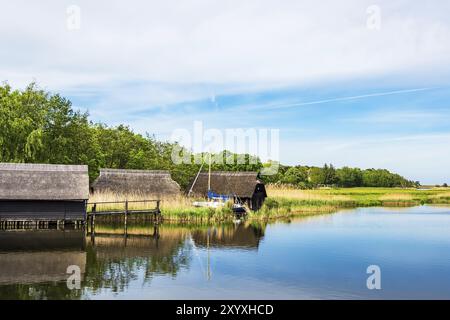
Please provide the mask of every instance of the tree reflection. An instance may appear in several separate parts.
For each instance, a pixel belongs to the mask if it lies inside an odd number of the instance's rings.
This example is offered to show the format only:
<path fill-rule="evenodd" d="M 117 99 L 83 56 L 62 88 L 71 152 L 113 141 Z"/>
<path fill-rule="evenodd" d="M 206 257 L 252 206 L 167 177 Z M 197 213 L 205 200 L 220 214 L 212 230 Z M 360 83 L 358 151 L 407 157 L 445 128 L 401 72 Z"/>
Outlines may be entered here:
<path fill-rule="evenodd" d="M 0 299 L 76 299 L 89 298 L 103 292 L 119 293 L 127 290 L 132 283 L 138 283 L 143 286 L 151 286 L 152 279 L 159 276 L 168 276 L 175 279 L 183 269 L 189 269 L 193 255 L 193 245 L 200 248 L 213 247 L 230 248 L 246 250 L 256 250 L 264 233 L 264 226 L 251 224 L 228 224 L 215 226 L 207 225 L 177 225 L 165 224 L 157 226 L 130 224 L 125 235 L 119 225 L 98 224 L 94 235 L 85 236 L 84 230 L 35 232 L 5 233 L 0 234 Z M 66 282 L 68 275 L 66 271 L 68 266 L 73 264 L 81 266 L 81 290 L 68 290 Z"/>

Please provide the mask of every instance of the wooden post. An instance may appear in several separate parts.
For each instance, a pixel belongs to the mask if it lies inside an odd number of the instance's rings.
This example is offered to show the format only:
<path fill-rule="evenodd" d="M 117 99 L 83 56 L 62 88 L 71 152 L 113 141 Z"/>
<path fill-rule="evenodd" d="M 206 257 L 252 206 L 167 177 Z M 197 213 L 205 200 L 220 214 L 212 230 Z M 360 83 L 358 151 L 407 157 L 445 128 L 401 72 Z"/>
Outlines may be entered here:
<path fill-rule="evenodd" d="M 95 218 L 96 208 L 97 204 L 95 202 L 92 209 L 91 218 L 91 233 L 96 232 L 94 231 L 95 225 Z"/>
<path fill-rule="evenodd" d="M 156 208 L 155 220 L 158 221 L 159 221 L 159 217 L 161 212 L 160 209 L 160 201 L 159 199 L 155 202 L 157 203 Z"/>
<path fill-rule="evenodd" d="M 126 238 L 127 235 L 127 223 L 128 207 L 128 200 L 126 200 L 125 203 L 124 221 L 124 232 Z"/>
<path fill-rule="evenodd" d="M 158 224 L 155 223 L 153 229 L 153 238 L 158 239 L 159 237 L 159 228 Z"/>

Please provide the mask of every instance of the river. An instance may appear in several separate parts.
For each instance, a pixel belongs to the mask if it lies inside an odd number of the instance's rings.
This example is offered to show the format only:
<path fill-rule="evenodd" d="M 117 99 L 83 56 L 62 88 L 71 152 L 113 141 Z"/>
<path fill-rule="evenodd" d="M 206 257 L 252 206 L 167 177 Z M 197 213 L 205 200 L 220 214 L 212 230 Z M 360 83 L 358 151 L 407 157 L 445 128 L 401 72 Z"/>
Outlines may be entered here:
<path fill-rule="evenodd" d="M 238 224 L 209 225 L 185 225 L 164 223 L 158 226 L 147 223 L 129 223 L 127 236 L 125 237 L 120 223 L 97 223 L 95 235 L 85 235 L 83 230 L 56 230 L 0 231 L 0 299 L 417 299 L 450 299 L 450 207 L 419 206 L 410 208 L 362 208 L 342 211 L 332 214 L 291 219 L 264 224 L 243 222 Z M 368 289 L 367 279 L 372 276 L 381 289 Z M 376 274 L 366 272 L 369 266 L 377 268 Z"/>

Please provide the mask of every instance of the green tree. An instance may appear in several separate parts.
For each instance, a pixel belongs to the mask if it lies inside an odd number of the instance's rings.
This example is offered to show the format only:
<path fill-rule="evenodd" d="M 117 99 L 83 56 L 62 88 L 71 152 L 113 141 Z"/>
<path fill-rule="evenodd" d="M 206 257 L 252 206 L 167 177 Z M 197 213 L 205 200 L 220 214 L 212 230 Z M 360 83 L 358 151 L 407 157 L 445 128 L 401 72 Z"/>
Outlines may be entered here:
<path fill-rule="evenodd" d="M 346 187 L 355 187 L 362 186 L 363 177 L 361 169 L 355 168 L 344 167 L 342 168 L 337 170 L 336 172 L 339 186 Z"/>
<path fill-rule="evenodd" d="M 14 90 L 6 83 L 0 86 L 0 162 L 18 162 L 68 164 L 85 164 L 89 166 L 89 175 L 92 182 L 97 176 L 100 168 L 149 169 L 157 169 L 170 170 L 172 176 L 183 188 L 187 188 L 201 166 L 193 161 L 196 156 L 181 147 L 181 152 L 191 159 L 191 163 L 173 163 L 172 153 L 177 144 L 173 143 L 157 141 L 153 136 L 137 134 L 127 126 L 121 125 L 114 127 L 90 122 L 88 114 L 74 110 L 70 101 L 57 94 L 51 94 L 38 88 L 33 82 L 23 90 Z M 280 164 L 277 174 L 261 177 L 267 183 L 287 183 L 302 188 L 324 185 L 383 187 L 408 187 L 421 185 L 417 182 L 411 182 L 401 176 L 382 169 L 370 169 L 362 171 L 358 169 L 345 167 L 337 170 L 332 165 L 325 164 L 323 168 L 302 166 L 284 166 Z M 241 171 L 259 171 L 270 163 L 262 164 L 259 158 L 249 154 L 236 154 L 225 150 L 213 156 L 223 160 L 212 164 L 212 170 Z"/>
<path fill-rule="evenodd" d="M 313 167 L 309 169 L 309 174 L 308 178 L 311 185 L 316 187 L 320 185 L 324 185 L 325 183 L 325 176 L 322 168 L 317 167 Z"/>
<path fill-rule="evenodd" d="M 284 174 L 282 178 L 281 182 L 298 186 L 304 186 L 308 181 L 308 174 L 306 168 L 302 167 L 290 167 Z"/>

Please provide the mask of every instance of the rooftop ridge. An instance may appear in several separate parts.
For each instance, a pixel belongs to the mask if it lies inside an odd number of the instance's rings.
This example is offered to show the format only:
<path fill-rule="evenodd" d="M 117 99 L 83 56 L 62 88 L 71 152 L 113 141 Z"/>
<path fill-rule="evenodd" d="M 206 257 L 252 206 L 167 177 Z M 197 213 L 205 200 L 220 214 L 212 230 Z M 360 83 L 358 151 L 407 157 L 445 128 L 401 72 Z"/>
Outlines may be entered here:
<path fill-rule="evenodd" d="M 44 164 L 22 163 L 0 163 L 0 171 L 38 171 L 61 172 L 88 172 L 88 165 L 76 165 L 54 164 Z"/>
<path fill-rule="evenodd" d="M 171 173 L 167 170 L 148 170 L 128 169 L 111 169 L 105 168 L 107 169 L 100 169 L 100 174 L 105 173 L 127 174 L 147 174 L 152 175 L 161 174 L 168 175 Z"/>
<path fill-rule="evenodd" d="M 238 175 L 242 176 L 246 175 L 251 176 L 259 174 L 257 173 L 259 172 L 251 171 L 211 171 L 211 175 Z M 202 172 L 199 174 L 203 175 L 207 175 L 210 173 L 206 172 Z"/>

